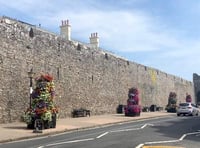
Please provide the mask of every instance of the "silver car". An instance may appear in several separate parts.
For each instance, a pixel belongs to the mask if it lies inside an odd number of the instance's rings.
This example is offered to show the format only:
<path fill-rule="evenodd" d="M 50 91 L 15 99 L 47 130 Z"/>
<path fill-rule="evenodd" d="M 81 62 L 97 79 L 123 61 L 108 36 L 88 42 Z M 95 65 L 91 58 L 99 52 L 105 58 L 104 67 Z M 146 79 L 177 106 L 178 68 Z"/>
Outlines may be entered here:
<path fill-rule="evenodd" d="M 200 111 L 200 110 L 197 105 L 196 105 L 192 103 L 180 103 L 178 108 L 177 111 L 177 116 L 184 115 L 189 115 L 193 116 L 194 115 L 198 116 Z"/>

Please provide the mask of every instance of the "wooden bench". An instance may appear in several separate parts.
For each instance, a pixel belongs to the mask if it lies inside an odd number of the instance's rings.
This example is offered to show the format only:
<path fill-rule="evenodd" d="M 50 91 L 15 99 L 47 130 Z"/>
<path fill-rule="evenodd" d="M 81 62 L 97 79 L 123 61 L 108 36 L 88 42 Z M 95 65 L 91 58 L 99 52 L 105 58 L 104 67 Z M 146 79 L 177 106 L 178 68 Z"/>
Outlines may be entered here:
<path fill-rule="evenodd" d="M 81 108 L 79 109 L 74 109 L 72 112 L 72 116 L 73 118 L 78 117 L 83 117 L 90 116 L 90 110 L 85 109 Z"/>

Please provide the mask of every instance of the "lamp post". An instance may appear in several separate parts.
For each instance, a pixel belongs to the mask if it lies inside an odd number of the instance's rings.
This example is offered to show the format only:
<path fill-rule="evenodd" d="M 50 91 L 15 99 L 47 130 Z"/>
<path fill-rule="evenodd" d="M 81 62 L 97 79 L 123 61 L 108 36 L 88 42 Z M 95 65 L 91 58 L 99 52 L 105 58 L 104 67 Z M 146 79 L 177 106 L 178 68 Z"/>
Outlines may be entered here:
<path fill-rule="evenodd" d="M 32 69 L 28 72 L 28 76 L 30 79 L 30 103 L 29 101 L 30 104 L 29 105 L 31 110 L 32 100 L 32 95 L 33 89 L 32 88 L 33 84 L 32 79 L 33 81 L 33 77 L 35 73 L 33 72 L 33 68 L 30 68 Z"/>

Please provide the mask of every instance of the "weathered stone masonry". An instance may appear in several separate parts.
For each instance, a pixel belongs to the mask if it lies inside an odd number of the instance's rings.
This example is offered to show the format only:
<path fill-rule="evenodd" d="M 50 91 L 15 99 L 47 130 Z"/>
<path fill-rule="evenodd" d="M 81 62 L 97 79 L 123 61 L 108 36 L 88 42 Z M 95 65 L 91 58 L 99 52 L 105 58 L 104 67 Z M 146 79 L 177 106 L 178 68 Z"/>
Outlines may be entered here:
<path fill-rule="evenodd" d="M 135 86 L 140 89 L 141 105 L 147 105 L 156 104 L 164 107 L 167 103 L 167 99 L 170 91 L 176 91 L 179 101 L 184 101 L 186 91 L 194 97 L 193 87 L 193 83 L 183 79 L 149 67 L 120 58 L 110 53 L 76 41 L 67 40 L 61 36 L 45 31 L 35 26 L 19 21 L 3 17 L 0 20 L 0 105 L 0 123 L 11 122 L 20 119 L 24 111 L 29 105 L 29 79 L 27 73 L 32 68 L 37 75 L 48 72 L 53 75 L 55 79 L 56 97 L 55 103 L 56 102 L 60 109 L 59 117 L 63 118 L 71 115 L 71 111 L 75 108 L 83 107 L 91 110 L 92 114 L 116 113 L 117 104 L 126 104 L 128 88 Z"/>
<path fill-rule="evenodd" d="M 199 106 L 200 104 L 200 76 L 198 74 L 194 73 L 193 76 L 194 89 L 195 95 L 195 101 Z"/>

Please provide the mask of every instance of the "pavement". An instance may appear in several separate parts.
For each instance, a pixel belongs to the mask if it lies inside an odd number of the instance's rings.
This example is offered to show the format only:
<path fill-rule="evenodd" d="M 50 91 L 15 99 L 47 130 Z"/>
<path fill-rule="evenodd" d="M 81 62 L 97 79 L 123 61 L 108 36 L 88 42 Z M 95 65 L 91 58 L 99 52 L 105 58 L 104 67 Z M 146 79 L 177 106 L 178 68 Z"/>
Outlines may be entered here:
<path fill-rule="evenodd" d="M 70 118 L 72 117 L 62 119 L 58 119 L 57 122 L 56 128 L 54 128 L 42 130 L 42 133 L 34 133 L 32 129 L 27 129 L 27 126 L 25 122 L 16 122 L 4 124 L 0 124 L 0 132 L 1 130 L 0 139 L 0 143 L 8 142 L 12 141 L 19 140 L 41 136 L 45 136 L 59 133 L 84 129 L 98 127 L 119 123 L 126 122 L 134 121 L 138 120 L 142 120 L 150 118 L 153 118 L 171 115 L 165 111 L 159 111 L 157 112 L 142 112 L 140 116 L 134 117 L 127 117 L 123 114 L 116 114 L 96 115 L 91 115 L 90 117 L 86 117 Z"/>

